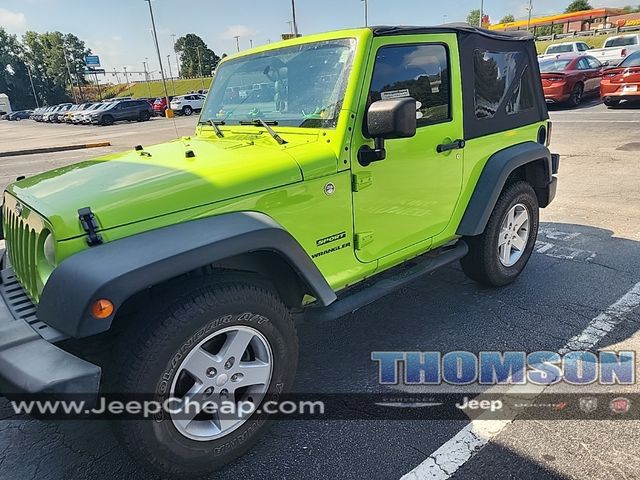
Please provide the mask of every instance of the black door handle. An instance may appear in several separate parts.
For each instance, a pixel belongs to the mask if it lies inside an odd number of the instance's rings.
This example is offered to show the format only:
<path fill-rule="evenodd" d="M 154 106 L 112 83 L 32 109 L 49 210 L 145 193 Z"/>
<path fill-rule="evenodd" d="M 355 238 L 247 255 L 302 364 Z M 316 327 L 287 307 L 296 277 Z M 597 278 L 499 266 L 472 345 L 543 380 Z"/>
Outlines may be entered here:
<path fill-rule="evenodd" d="M 447 144 L 439 144 L 436 149 L 438 153 L 442 153 L 458 149 L 462 149 L 465 148 L 466 144 L 465 140 L 459 139 L 460 140 L 456 140 L 451 143 Z"/>

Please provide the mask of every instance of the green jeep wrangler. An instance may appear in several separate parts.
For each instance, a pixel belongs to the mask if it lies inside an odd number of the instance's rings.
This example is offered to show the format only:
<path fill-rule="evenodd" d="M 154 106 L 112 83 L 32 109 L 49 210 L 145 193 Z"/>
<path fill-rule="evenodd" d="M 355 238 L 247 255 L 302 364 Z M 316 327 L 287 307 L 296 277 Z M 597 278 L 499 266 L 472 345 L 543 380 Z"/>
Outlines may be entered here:
<path fill-rule="evenodd" d="M 248 450 L 265 432 L 269 422 L 251 413 L 230 418 L 219 414 L 182 411 L 187 402 L 208 397 L 258 405 L 270 394 L 286 391 L 293 383 L 298 354 L 295 317 L 324 321 L 341 317 L 440 267 L 459 260 L 466 275 L 483 284 L 501 286 L 512 283 L 524 269 L 535 245 L 540 209 L 548 206 L 555 196 L 559 157 L 548 150 L 550 127 L 532 37 L 487 31 L 461 24 L 434 27 L 382 27 L 332 32 L 265 46 L 227 58 L 220 64 L 194 136 L 92 160 L 17 181 L 5 190 L 2 223 L 7 252 L 3 257 L 0 314 L 0 388 L 4 395 L 85 393 L 96 397 L 102 391 L 175 398 L 178 408 L 147 421 L 117 422 L 120 438 L 140 463 L 173 476 L 202 474 L 219 468 Z M 109 341 L 110 358 L 99 366 L 65 346 Z"/>

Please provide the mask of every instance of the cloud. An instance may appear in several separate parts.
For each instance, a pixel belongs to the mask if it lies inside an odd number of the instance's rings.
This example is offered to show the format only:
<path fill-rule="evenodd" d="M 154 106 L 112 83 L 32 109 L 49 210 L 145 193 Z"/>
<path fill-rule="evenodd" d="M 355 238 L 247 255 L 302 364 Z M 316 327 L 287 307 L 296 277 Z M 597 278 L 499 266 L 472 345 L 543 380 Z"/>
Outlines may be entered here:
<path fill-rule="evenodd" d="M 0 7 L 0 26 L 4 27 L 8 31 L 12 33 L 23 33 L 26 29 L 26 17 L 24 13 L 18 12 L 14 12 Z"/>
<path fill-rule="evenodd" d="M 256 32 L 247 26 L 243 25 L 232 25 L 225 30 L 221 36 L 222 39 L 233 39 L 235 36 L 246 37 L 253 35 Z"/>

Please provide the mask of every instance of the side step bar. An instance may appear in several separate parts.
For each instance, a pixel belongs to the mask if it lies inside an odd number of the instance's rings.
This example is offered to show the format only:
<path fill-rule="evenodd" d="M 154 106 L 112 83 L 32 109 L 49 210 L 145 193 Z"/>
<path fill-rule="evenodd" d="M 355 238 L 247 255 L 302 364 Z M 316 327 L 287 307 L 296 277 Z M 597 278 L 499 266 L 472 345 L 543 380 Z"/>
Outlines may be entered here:
<path fill-rule="evenodd" d="M 304 319 L 314 321 L 326 321 L 335 319 L 356 311 L 399 289 L 421 277 L 462 258 L 468 253 L 468 245 L 461 240 L 453 247 L 445 250 L 437 256 L 426 256 L 420 263 L 389 278 L 384 279 L 365 289 L 339 299 L 327 307 L 311 307 L 304 312 Z"/>

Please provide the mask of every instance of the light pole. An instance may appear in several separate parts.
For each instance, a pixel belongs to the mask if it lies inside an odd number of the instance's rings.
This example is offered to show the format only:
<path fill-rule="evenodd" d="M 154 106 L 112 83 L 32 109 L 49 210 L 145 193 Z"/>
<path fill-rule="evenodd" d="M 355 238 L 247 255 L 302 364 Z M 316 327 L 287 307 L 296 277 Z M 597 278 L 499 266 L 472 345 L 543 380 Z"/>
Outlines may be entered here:
<path fill-rule="evenodd" d="M 39 102 L 36 93 L 30 68 L 28 64 L 25 63 L 25 65 L 27 69 L 34 97 L 36 103 L 36 107 L 39 108 Z"/>
<path fill-rule="evenodd" d="M 151 20 L 156 49 L 157 54 L 159 63 L 161 77 L 162 79 L 165 96 L 166 105 L 169 106 L 169 98 L 163 69 L 162 60 L 159 47 L 156 29 L 153 13 L 152 7 L 151 0 L 144 0 L 148 2 Z M 167 108 L 166 113 L 167 117 L 172 117 L 173 113 L 170 108 Z"/>
<path fill-rule="evenodd" d="M 479 27 L 482 28 L 483 24 L 484 6 L 484 0 L 481 0 L 480 5 L 480 12 Z"/>
<path fill-rule="evenodd" d="M 114 74 L 116 78 L 117 83 L 119 84 L 120 83 L 120 79 L 116 68 L 114 68 Z"/>
<path fill-rule="evenodd" d="M 295 0 L 291 0 L 292 7 L 292 11 L 293 33 L 295 37 L 298 37 L 298 28 L 297 26 L 296 15 Z"/>
<path fill-rule="evenodd" d="M 196 46 L 197 53 L 198 57 L 199 71 L 199 75 L 201 80 L 201 84 L 203 91 L 205 88 L 203 75 L 202 68 L 201 55 L 200 50 L 200 46 Z"/>
<path fill-rule="evenodd" d="M 448 15 L 444 14 L 446 15 L 443 15 L 443 24 L 446 24 L 446 22 Z"/>
<path fill-rule="evenodd" d="M 235 40 L 236 40 L 237 52 L 240 52 L 240 47 L 239 42 L 240 36 L 234 36 Z"/>
<path fill-rule="evenodd" d="M 176 95 L 175 81 L 172 74 L 170 62 L 170 55 L 167 55 L 167 61 L 168 65 L 169 73 L 172 83 L 174 96 Z"/>
<path fill-rule="evenodd" d="M 176 57 L 177 73 L 178 79 L 180 76 L 180 64 L 177 50 L 176 49 L 176 34 L 171 34 L 171 36 L 173 39 L 173 46 L 175 57 Z"/>
<path fill-rule="evenodd" d="M 250 41 L 250 48 L 253 48 L 253 40 L 252 39 L 248 40 Z"/>
<path fill-rule="evenodd" d="M 125 80 L 128 86 L 129 83 L 129 80 L 127 71 L 127 67 L 125 66 L 124 65 L 123 69 L 125 77 Z"/>
<path fill-rule="evenodd" d="M 364 4 L 364 17 L 365 27 L 368 27 L 368 0 L 361 0 Z"/>
<path fill-rule="evenodd" d="M 73 81 L 66 53 L 66 51 L 63 44 L 62 49 L 62 51 L 66 66 L 69 78 L 71 90 L 74 98 L 74 101 L 77 105 L 78 101 L 77 95 L 74 88 Z"/>
<path fill-rule="evenodd" d="M 529 0 L 528 13 L 528 19 L 527 30 L 530 31 L 531 25 L 532 14 L 533 6 L 532 1 L 534 0 Z"/>

